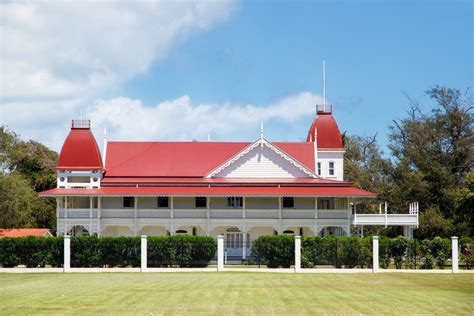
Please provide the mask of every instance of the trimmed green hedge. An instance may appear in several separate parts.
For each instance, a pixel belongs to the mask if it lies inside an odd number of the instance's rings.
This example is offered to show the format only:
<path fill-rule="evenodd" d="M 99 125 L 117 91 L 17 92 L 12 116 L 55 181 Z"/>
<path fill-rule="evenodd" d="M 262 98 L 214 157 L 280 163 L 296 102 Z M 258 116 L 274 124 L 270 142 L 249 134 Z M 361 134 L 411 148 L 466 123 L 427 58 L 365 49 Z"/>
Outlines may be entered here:
<path fill-rule="evenodd" d="M 174 235 L 176 236 L 150 237 L 148 239 L 148 267 L 168 267 L 172 266 L 187 267 L 206 267 L 209 263 L 211 259 L 215 257 L 217 249 L 217 242 L 213 237 L 203 236 Z"/>
<path fill-rule="evenodd" d="M 46 265 L 57 267 L 62 266 L 63 262 L 63 238 L 47 237 L 23 237 L 19 238 L 0 238 L 0 266 L 5 267 L 14 267 L 20 265 L 24 265 L 30 268 L 33 267 L 43 267 Z"/>
<path fill-rule="evenodd" d="M 71 267 L 139 267 L 141 258 L 140 249 L 140 237 L 109 237 L 84 236 L 80 237 L 71 237 Z M 217 243 L 212 237 L 180 235 L 175 236 L 149 237 L 147 251 L 149 268 L 156 266 L 163 267 L 173 266 L 178 267 L 205 267 L 215 255 L 217 248 Z M 20 238 L 0 238 L 0 267 L 13 267 L 24 264 L 28 267 L 43 267 L 47 265 L 59 268 L 63 263 L 63 237 L 24 237 Z"/>
<path fill-rule="evenodd" d="M 302 236 L 302 268 L 311 268 L 317 265 L 331 265 L 337 267 L 353 268 L 357 267 L 361 268 L 372 267 L 372 237 L 361 238 L 357 237 L 343 237 L 329 236 L 325 237 L 313 236 Z M 447 261 L 451 256 L 451 239 L 436 237 L 431 240 L 409 240 L 402 236 L 391 238 L 380 236 L 379 241 L 379 262 L 381 267 L 386 269 L 393 264 L 398 269 L 406 268 L 411 269 L 419 268 L 423 269 L 444 268 Z M 253 255 L 269 267 L 276 267 L 280 266 L 287 267 L 294 263 L 294 237 L 286 235 L 262 236 L 253 242 Z M 460 264 L 470 270 L 472 263 L 472 239 L 468 237 L 460 238 L 459 244 L 461 251 L 460 256 L 461 260 Z"/>
<path fill-rule="evenodd" d="M 272 236 L 262 236 L 257 239 L 253 241 L 252 250 L 252 255 L 255 257 L 263 258 L 266 265 L 270 268 L 276 268 L 280 267 L 288 268 L 294 264 L 294 255 L 295 251 L 294 244 L 294 237 L 290 235 L 274 235 Z"/>

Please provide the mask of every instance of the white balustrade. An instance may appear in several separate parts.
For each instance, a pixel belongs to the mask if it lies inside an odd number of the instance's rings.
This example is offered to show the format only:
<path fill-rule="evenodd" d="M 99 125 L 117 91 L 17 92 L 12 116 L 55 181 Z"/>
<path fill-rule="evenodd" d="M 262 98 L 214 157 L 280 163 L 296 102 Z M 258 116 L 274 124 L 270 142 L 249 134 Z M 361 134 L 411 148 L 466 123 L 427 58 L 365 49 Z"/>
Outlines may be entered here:
<path fill-rule="evenodd" d="M 279 217 L 279 211 L 277 210 L 257 210 L 247 209 L 246 212 L 246 218 L 249 219 L 278 219 Z"/>
<path fill-rule="evenodd" d="M 318 210 L 318 218 L 321 219 L 346 219 L 348 216 L 348 210 Z"/>
<path fill-rule="evenodd" d="M 210 210 L 210 218 L 232 218 L 236 219 L 244 217 L 243 216 L 243 210 Z"/>
<path fill-rule="evenodd" d="M 286 209 L 282 210 L 282 219 L 314 219 L 315 217 L 315 210 L 307 210 L 289 209 Z"/>

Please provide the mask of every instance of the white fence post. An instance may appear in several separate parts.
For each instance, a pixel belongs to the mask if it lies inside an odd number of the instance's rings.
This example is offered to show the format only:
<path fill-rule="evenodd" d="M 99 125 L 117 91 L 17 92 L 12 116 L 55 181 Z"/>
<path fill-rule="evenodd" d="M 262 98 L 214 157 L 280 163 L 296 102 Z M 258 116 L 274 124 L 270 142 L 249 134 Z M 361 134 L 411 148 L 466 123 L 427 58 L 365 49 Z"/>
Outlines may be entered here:
<path fill-rule="evenodd" d="M 452 238 L 451 236 L 452 242 L 452 273 L 458 273 L 459 268 L 459 264 L 458 257 L 459 259 L 458 248 L 458 237 L 454 236 Z"/>
<path fill-rule="evenodd" d="M 140 272 L 146 272 L 147 268 L 147 237 L 146 235 L 142 235 L 141 238 L 141 265 Z"/>
<path fill-rule="evenodd" d="M 377 236 L 373 236 L 373 252 L 372 257 L 373 255 L 373 261 L 372 266 L 373 264 L 372 271 L 373 273 L 377 273 L 379 269 L 379 237 Z"/>
<path fill-rule="evenodd" d="M 217 238 L 218 246 L 218 255 L 217 257 L 218 261 L 217 270 L 219 271 L 223 271 L 224 269 L 224 237 L 223 235 L 219 235 Z"/>
<path fill-rule="evenodd" d="M 64 234 L 64 255 L 63 272 L 69 272 L 70 270 L 70 245 L 71 239 L 70 241 L 70 236 L 66 234 L 65 236 Z"/>
<path fill-rule="evenodd" d="M 295 272 L 300 272 L 301 270 L 301 236 L 295 236 Z"/>

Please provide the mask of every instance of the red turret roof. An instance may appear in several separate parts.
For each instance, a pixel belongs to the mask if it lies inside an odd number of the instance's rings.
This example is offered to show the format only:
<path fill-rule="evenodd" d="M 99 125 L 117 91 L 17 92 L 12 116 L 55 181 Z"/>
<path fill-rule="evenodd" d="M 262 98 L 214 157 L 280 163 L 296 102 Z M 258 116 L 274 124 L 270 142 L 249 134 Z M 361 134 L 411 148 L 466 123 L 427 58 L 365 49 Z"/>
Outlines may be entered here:
<path fill-rule="evenodd" d="M 56 169 L 69 170 L 82 170 L 103 169 L 103 165 L 101 155 L 96 141 L 90 129 L 91 128 L 78 128 L 73 125 L 62 147 L 56 167 Z"/>
<path fill-rule="evenodd" d="M 317 115 L 312 124 L 308 133 L 307 142 L 314 142 L 315 134 L 315 129 L 317 129 L 317 144 L 318 150 L 330 149 L 335 150 L 343 150 L 344 148 L 341 135 L 337 124 L 331 112 L 321 112 L 323 111 L 317 113 Z"/>

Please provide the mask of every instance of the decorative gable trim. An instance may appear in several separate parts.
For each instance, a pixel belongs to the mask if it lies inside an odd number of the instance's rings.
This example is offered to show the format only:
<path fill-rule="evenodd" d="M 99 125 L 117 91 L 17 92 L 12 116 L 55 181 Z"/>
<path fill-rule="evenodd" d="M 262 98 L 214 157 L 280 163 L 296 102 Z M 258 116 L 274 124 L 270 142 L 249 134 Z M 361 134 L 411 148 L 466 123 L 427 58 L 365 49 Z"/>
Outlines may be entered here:
<path fill-rule="evenodd" d="M 320 178 L 315 173 L 306 167 L 294 158 L 289 155 L 285 152 L 270 142 L 263 138 L 261 138 L 245 148 L 237 154 L 213 170 L 206 175 L 205 178 L 210 178 L 214 177 L 246 155 L 254 149 L 259 146 L 265 146 L 274 152 L 295 167 L 312 178 Z"/>

